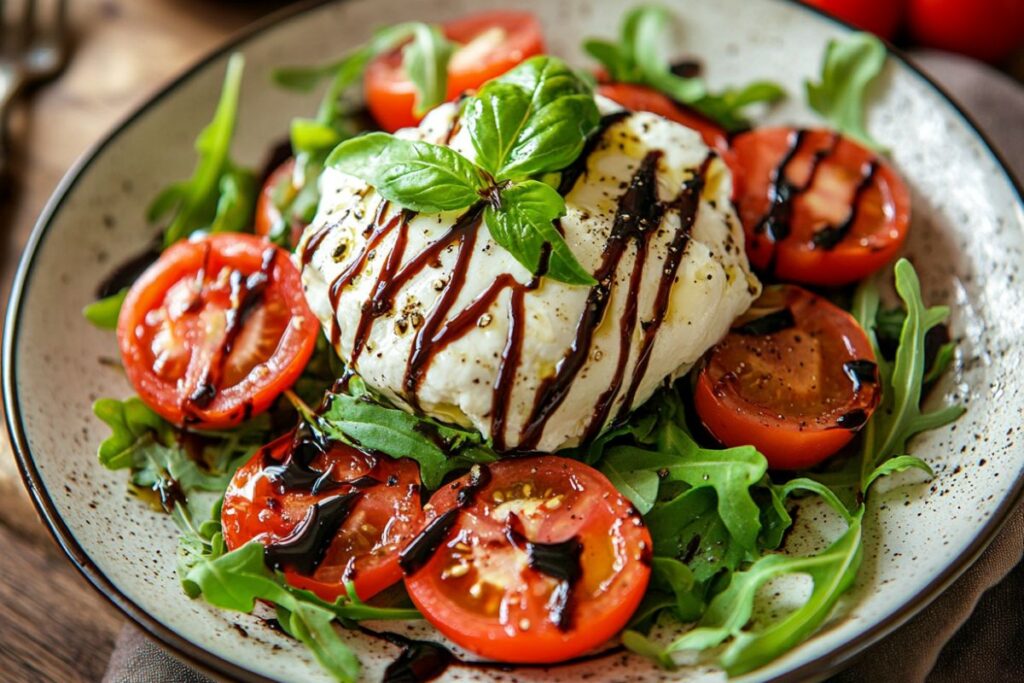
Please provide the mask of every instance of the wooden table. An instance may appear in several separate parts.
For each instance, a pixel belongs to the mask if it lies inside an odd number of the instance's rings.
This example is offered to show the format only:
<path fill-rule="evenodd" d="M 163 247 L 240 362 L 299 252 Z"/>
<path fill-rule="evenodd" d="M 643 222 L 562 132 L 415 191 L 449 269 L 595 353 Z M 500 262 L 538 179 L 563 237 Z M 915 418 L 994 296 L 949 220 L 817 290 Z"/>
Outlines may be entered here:
<path fill-rule="evenodd" d="M 0 294 L 5 307 L 14 270 L 37 215 L 63 174 L 90 145 L 173 76 L 240 27 L 284 3 L 265 0 L 71 0 L 76 47 L 66 72 L 56 81 L 34 93 L 15 114 L 13 181 L 0 189 Z M 118 612 L 83 582 L 39 521 L 16 472 L 5 430 L 0 430 L 0 585 L 0 677 L 5 681 L 97 681 L 102 677 L 117 634 L 124 621 Z"/>

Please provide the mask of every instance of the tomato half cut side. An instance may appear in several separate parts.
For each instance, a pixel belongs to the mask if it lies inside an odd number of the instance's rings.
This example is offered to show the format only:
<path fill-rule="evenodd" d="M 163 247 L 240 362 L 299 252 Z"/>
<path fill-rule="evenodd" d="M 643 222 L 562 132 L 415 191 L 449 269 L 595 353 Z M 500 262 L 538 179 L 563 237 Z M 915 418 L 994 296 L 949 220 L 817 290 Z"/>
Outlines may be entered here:
<path fill-rule="evenodd" d="M 625 626 L 642 599 L 650 577 L 651 537 L 638 511 L 598 471 L 577 461 L 557 456 L 539 456 L 474 466 L 470 474 L 438 490 L 427 505 L 424 530 L 402 552 L 401 560 L 408 594 L 426 619 L 455 643 L 488 659 L 506 662 L 556 662 L 571 658 L 604 644 Z"/>
<path fill-rule="evenodd" d="M 732 143 L 744 177 L 743 189 L 736 204 L 745 229 L 748 256 L 755 267 L 786 281 L 825 286 L 845 285 L 861 280 L 891 261 L 905 241 L 910 219 L 910 196 L 905 184 L 893 168 L 872 151 L 833 131 L 784 128 L 763 128 L 737 136 Z"/>
<path fill-rule="evenodd" d="M 771 468 L 796 469 L 813 466 L 840 450 L 868 420 L 879 402 L 881 393 L 873 349 L 863 330 L 849 314 L 828 301 L 795 285 L 769 286 L 747 314 L 738 319 L 728 336 L 710 351 L 696 382 L 695 407 L 703 423 L 720 442 L 729 447 L 753 445 L 765 455 Z"/>
<path fill-rule="evenodd" d="M 397 552 L 420 528 L 422 518 L 419 469 L 413 461 L 368 454 L 338 442 L 323 446 L 301 433 L 290 433 L 264 447 L 236 472 L 226 492 L 221 514 L 225 544 L 232 550 L 254 539 L 268 546 L 268 558 L 279 565 L 291 585 L 312 591 L 328 602 L 346 595 L 345 582 L 352 581 L 359 598 L 366 600 L 402 579 Z M 318 523 L 326 528 L 326 535 L 316 539 L 313 529 Z"/>
<path fill-rule="evenodd" d="M 285 217 L 278 207 L 278 201 L 282 198 L 293 199 L 299 190 L 292 182 L 295 166 L 295 158 L 288 158 L 273 170 L 267 178 L 259 194 L 256 205 L 253 230 L 256 235 L 269 238 L 278 231 L 287 231 L 290 245 L 294 247 L 297 243 L 305 226 L 303 222 L 291 216 Z"/>
<path fill-rule="evenodd" d="M 541 26 L 536 17 L 529 12 L 496 10 L 477 13 L 445 23 L 442 28 L 447 38 L 458 45 L 448 64 L 447 99 L 453 100 L 464 92 L 478 88 L 485 82 L 503 74 L 527 58 L 545 52 Z M 421 118 L 414 113 L 415 89 L 402 67 L 402 51 L 398 49 L 373 60 L 367 67 L 364 79 L 365 101 L 373 117 L 384 130 L 392 132 L 400 128 L 416 125 Z"/>
<path fill-rule="evenodd" d="M 227 232 L 173 244 L 130 288 L 119 315 L 117 334 L 126 374 L 142 399 L 161 416 L 175 424 L 215 428 L 230 427 L 266 410 L 300 376 L 315 346 L 320 326 L 305 301 L 300 275 L 285 252 L 259 237 Z"/>

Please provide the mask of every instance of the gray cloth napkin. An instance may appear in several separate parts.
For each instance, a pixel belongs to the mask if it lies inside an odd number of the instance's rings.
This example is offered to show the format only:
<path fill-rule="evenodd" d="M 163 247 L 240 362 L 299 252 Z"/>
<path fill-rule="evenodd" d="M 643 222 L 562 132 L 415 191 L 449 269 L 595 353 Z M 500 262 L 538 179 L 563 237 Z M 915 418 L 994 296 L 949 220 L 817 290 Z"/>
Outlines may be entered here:
<path fill-rule="evenodd" d="M 850 683 L 898 681 L 902 683 L 958 683 L 977 680 L 993 683 L 1024 681 L 1024 536 L 1024 507 L 1019 507 L 982 557 L 928 608 L 857 659 L 853 666 L 831 679 L 835 683 Z M 1024 88 L 1005 76 L 973 60 L 939 52 L 925 51 L 910 53 L 915 62 L 952 93 L 990 137 L 1018 177 L 1024 177 Z M 103 683 L 210 683 L 209 679 L 180 662 L 131 625 L 125 627 L 119 637 Z"/>

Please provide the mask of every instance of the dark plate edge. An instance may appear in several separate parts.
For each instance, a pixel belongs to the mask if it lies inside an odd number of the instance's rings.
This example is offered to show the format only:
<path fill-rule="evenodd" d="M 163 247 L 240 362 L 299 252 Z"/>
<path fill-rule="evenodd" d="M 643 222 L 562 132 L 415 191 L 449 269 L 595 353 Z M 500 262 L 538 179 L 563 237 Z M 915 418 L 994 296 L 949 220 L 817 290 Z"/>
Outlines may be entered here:
<path fill-rule="evenodd" d="M 323 5 L 344 0 L 306 0 L 278 11 L 251 24 L 190 66 L 112 128 L 108 134 L 84 153 L 62 179 L 40 215 L 26 244 L 13 282 L 4 323 L 2 358 L 0 369 L 6 425 L 20 473 L 38 513 L 53 537 L 72 563 L 94 588 L 124 614 L 182 659 L 212 675 L 247 681 L 271 681 L 202 648 L 163 624 L 125 596 L 92 562 L 63 521 L 42 484 L 41 477 L 32 460 L 17 401 L 16 369 L 13 361 L 22 296 L 35 255 L 50 224 L 67 195 L 98 155 L 119 136 L 122 130 L 162 100 L 201 68 L 267 30 Z M 961 557 L 910 599 L 901 609 L 841 646 L 777 677 L 776 681 L 820 680 L 847 667 L 873 645 L 905 623 L 927 606 L 977 560 L 1005 524 L 1011 511 L 1024 499 L 1024 477 L 1018 477 L 1013 488 Z M 1017 194 L 1018 202 L 1024 207 L 1024 189 L 999 152 L 995 150 L 987 137 L 950 94 L 923 71 L 902 51 L 887 44 L 890 54 L 934 90 L 961 119 L 1001 170 Z M 852 26 L 798 0 L 784 0 L 849 30 L 857 30 Z"/>

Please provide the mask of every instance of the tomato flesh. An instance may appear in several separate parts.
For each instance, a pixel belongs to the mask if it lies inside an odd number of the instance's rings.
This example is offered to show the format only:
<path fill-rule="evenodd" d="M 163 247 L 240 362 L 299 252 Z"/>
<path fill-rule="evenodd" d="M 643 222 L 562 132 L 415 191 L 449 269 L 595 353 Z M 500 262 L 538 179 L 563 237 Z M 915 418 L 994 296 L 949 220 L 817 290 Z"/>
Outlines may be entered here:
<path fill-rule="evenodd" d="M 368 455 L 350 446 L 334 442 L 326 450 L 315 449 L 309 463 L 300 470 L 314 477 L 329 472 L 330 479 L 337 483 L 315 492 L 309 487 L 289 487 L 280 471 L 311 446 L 289 434 L 264 447 L 236 472 L 226 492 L 221 515 L 224 537 L 229 550 L 253 540 L 266 544 L 280 543 L 292 537 L 303 523 L 313 506 L 333 496 L 358 490 L 359 496 L 313 572 L 308 573 L 289 565 L 283 568 L 287 581 L 294 586 L 310 590 L 329 602 L 346 595 L 345 582 L 351 580 L 359 597 L 365 600 L 400 580 L 402 575 L 397 559 L 398 551 L 420 527 L 422 516 L 418 467 L 413 461 L 378 455 Z"/>
<path fill-rule="evenodd" d="M 865 334 L 850 315 L 824 299 L 796 286 L 769 287 L 748 314 L 740 318 L 729 335 L 710 352 L 696 382 L 695 405 L 699 416 L 712 434 L 726 446 L 755 445 L 767 458 L 772 468 L 794 469 L 812 466 L 833 454 L 849 442 L 874 411 L 880 396 L 874 352 Z"/>
<path fill-rule="evenodd" d="M 172 245 L 132 286 L 123 304 L 118 323 L 118 338 L 126 373 L 142 399 L 161 416 L 176 424 L 219 428 L 232 426 L 267 409 L 280 393 L 292 385 L 303 370 L 315 346 L 319 325 L 306 304 L 299 274 L 285 252 L 256 236 L 224 233 Z"/>
<path fill-rule="evenodd" d="M 789 128 L 764 128 L 739 135 L 732 143 L 743 175 L 743 187 L 736 204 L 745 229 L 748 257 L 756 267 L 785 281 L 827 286 L 850 284 L 863 279 L 889 262 L 904 243 L 910 219 L 910 199 L 908 189 L 895 171 L 874 153 L 844 136 L 825 130 L 796 130 Z"/>
<path fill-rule="evenodd" d="M 487 81 L 503 74 L 527 58 L 545 52 L 540 22 L 529 12 L 496 10 L 478 13 L 443 24 L 443 30 L 447 38 L 459 45 L 448 64 L 447 99 L 454 100 L 463 93 L 477 88 Z M 415 126 L 422 117 L 414 114 L 415 88 L 403 70 L 401 48 L 374 59 L 368 66 L 364 77 L 365 101 L 373 117 L 384 130 L 391 132 L 404 127 Z"/>
<path fill-rule="evenodd" d="M 511 662 L 554 662 L 574 657 L 604 643 L 624 627 L 641 600 L 650 577 L 651 537 L 636 509 L 596 469 L 557 455 L 500 461 L 437 490 L 426 509 L 428 531 L 442 520 L 452 520 L 427 559 L 413 557 L 410 545 L 404 552 L 407 591 L 426 619 L 457 644 L 490 659 Z"/>

